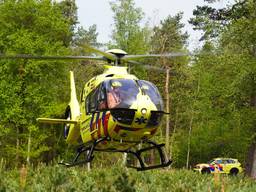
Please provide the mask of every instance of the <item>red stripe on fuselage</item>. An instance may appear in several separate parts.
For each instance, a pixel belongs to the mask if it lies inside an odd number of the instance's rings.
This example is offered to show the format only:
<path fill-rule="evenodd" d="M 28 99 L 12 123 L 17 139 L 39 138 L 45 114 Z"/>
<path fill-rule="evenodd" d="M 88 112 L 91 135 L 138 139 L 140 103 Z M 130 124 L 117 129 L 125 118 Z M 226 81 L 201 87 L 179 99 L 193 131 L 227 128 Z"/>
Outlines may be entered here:
<path fill-rule="evenodd" d="M 107 136 L 109 135 L 108 130 L 108 122 L 110 117 L 110 113 L 109 113 L 105 115 L 103 127 L 104 127 L 104 135 Z"/>
<path fill-rule="evenodd" d="M 100 131 L 101 127 L 101 118 L 99 118 L 97 124 L 98 122 L 98 138 L 102 137 L 101 136 L 101 129 Z"/>

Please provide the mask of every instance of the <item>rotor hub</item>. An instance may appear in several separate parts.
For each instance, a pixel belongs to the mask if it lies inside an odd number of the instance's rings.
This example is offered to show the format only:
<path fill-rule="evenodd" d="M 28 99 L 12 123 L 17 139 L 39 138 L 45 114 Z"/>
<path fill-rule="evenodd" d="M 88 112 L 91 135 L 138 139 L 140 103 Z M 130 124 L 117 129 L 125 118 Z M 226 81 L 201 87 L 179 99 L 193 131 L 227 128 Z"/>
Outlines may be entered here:
<path fill-rule="evenodd" d="M 124 51 L 120 49 L 112 49 L 107 51 L 106 52 L 106 53 L 110 53 L 114 55 L 118 58 L 121 58 L 125 56 L 126 54 L 127 56 L 127 52 Z"/>

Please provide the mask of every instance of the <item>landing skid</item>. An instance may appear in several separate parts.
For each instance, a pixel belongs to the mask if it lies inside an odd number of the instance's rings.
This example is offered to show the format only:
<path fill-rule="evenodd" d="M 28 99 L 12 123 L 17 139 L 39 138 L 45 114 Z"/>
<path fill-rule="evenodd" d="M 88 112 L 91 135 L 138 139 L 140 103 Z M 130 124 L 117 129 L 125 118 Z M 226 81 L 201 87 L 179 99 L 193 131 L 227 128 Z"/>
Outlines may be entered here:
<path fill-rule="evenodd" d="M 151 145 L 151 146 L 143 148 L 139 150 L 135 151 L 132 151 L 130 150 L 126 152 L 129 153 L 133 155 L 138 159 L 140 166 L 141 167 L 130 166 L 128 166 L 126 167 L 133 168 L 137 169 L 137 171 L 142 171 L 159 168 L 168 167 L 172 162 L 171 160 L 167 159 L 162 148 L 163 146 L 164 148 L 165 144 L 158 144 L 152 141 L 148 141 L 144 142 Z M 147 166 L 143 160 L 141 153 L 152 150 L 153 149 L 157 149 L 158 153 L 160 157 L 160 164 L 151 166 Z"/>
<path fill-rule="evenodd" d="M 126 150 L 105 149 L 96 149 L 96 147 L 100 142 L 111 140 L 108 138 L 103 138 L 98 140 L 93 142 L 93 143 L 86 147 L 82 145 L 77 149 L 77 153 L 73 161 L 69 163 L 62 162 L 58 163 L 68 167 L 72 167 L 74 166 L 83 164 L 88 163 L 92 161 L 94 157 L 93 154 L 94 151 L 111 152 L 118 152 L 130 154 L 134 156 L 138 161 L 140 166 L 139 167 L 133 166 L 128 165 L 127 167 L 137 169 L 137 171 L 141 171 L 159 168 L 165 167 L 169 166 L 172 162 L 172 161 L 166 158 L 163 148 L 165 144 L 158 144 L 152 141 L 148 140 L 144 141 L 143 143 L 149 144 L 150 146 L 135 151 L 130 149 Z M 157 149 L 160 159 L 160 164 L 151 166 L 147 166 L 143 159 L 141 155 L 142 152 L 153 150 L 153 149 Z M 85 154 L 85 159 L 79 161 L 79 156 L 80 158 L 81 154 Z"/>

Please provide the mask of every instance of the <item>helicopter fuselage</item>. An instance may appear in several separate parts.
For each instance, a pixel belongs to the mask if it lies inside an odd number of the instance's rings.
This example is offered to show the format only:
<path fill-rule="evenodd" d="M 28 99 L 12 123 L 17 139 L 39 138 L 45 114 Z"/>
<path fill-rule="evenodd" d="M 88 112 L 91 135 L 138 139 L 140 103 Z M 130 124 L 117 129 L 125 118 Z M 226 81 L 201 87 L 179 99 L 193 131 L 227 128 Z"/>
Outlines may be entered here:
<path fill-rule="evenodd" d="M 160 125 L 162 114 L 162 101 L 156 87 L 150 82 L 140 80 L 133 75 L 128 74 L 125 67 L 108 66 L 106 71 L 102 74 L 95 77 L 85 84 L 81 97 L 79 113 L 76 110 L 78 105 L 74 93 L 72 98 L 72 87 L 71 90 L 71 99 L 70 104 L 66 113 L 66 118 L 68 118 L 68 114 L 71 113 L 71 120 L 77 120 L 78 124 L 70 124 L 69 131 L 66 141 L 69 143 L 78 144 L 80 136 L 83 143 L 89 143 L 102 138 L 109 138 L 109 139 L 96 145 L 98 149 L 119 150 L 126 150 L 137 144 L 142 140 L 149 139 L 156 133 L 157 129 Z M 114 98 L 111 95 L 114 89 L 118 89 L 117 93 L 119 98 Z"/>

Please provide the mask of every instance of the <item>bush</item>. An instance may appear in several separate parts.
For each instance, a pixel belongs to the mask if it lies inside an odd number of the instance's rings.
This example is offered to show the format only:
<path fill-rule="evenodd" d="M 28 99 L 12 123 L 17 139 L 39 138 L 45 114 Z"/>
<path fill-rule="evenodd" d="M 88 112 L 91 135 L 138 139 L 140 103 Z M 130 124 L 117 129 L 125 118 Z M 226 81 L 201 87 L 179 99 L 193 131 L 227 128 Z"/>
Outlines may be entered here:
<path fill-rule="evenodd" d="M 86 167 L 77 167 L 69 168 L 59 165 L 46 166 L 42 164 L 34 168 L 32 167 L 26 168 L 27 174 L 21 174 L 21 169 L 5 170 L 2 166 L 0 169 L 0 191 L 11 191 L 36 191 L 40 192 L 47 191 L 54 191 L 99 192 L 97 191 L 106 192 L 134 192 L 155 191 L 159 192 L 174 191 L 186 192 L 193 191 L 239 191 L 254 191 L 256 184 L 252 179 L 239 175 L 237 177 L 233 177 L 226 175 L 202 175 L 188 170 L 182 169 L 176 170 L 172 169 L 170 170 L 162 169 L 140 172 L 115 165 L 111 168 L 95 168 L 88 172 Z M 21 182 L 25 181 L 25 185 L 22 186 Z"/>

